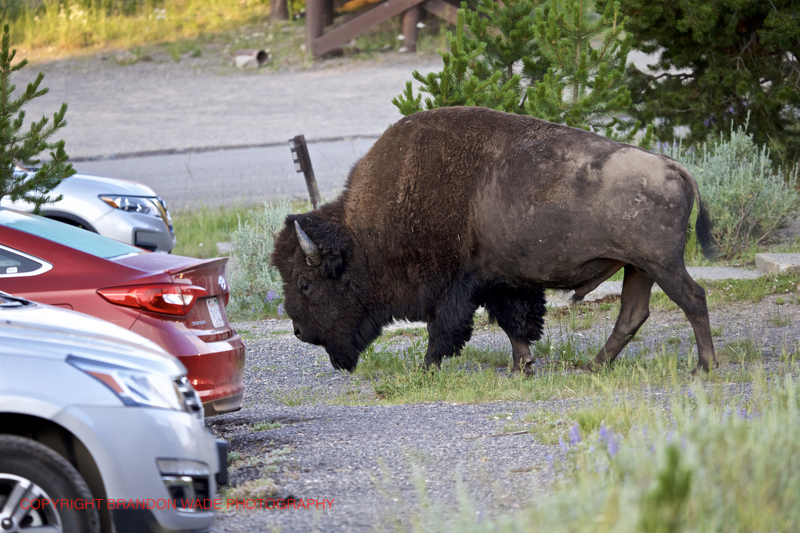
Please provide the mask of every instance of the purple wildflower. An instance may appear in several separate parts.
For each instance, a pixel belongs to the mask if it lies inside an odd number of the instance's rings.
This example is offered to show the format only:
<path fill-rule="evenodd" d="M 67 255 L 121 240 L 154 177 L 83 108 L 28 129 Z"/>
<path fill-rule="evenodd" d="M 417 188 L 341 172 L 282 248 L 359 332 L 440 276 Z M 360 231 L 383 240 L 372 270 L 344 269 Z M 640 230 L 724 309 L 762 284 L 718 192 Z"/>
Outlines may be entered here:
<path fill-rule="evenodd" d="M 276 293 L 270 290 L 267 294 L 267 298 L 266 301 L 270 303 L 271 303 L 275 300 L 277 296 Z"/>
<path fill-rule="evenodd" d="M 564 443 L 563 439 L 559 438 L 559 445 L 562 452 L 566 453 L 568 450 L 569 449 L 565 442 Z"/>
<path fill-rule="evenodd" d="M 670 430 L 667 435 L 666 438 L 668 444 L 672 442 L 674 435 L 673 431 L 671 430 Z"/>
<path fill-rule="evenodd" d="M 282 303 L 280 304 L 279 304 L 277 308 L 277 312 L 279 316 L 283 316 L 284 314 L 284 307 Z"/>
<path fill-rule="evenodd" d="M 605 441 L 608 433 L 608 430 L 603 423 L 600 427 L 599 430 L 599 439 L 603 441 Z"/>
<path fill-rule="evenodd" d="M 553 469 L 555 468 L 554 465 L 554 458 L 553 454 L 548 454 L 547 457 L 548 462 L 550 463 L 550 467 Z"/>
<path fill-rule="evenodd" d="M 740 418 L 744 419 L 748 419 L 748 414 L 746 408 L 743 407 L 739 409 L 738 414 Z"/>
<path fill-rule="evenodd" d="M 607 443 L 608 451 L 611 457 L 613 457 L 617 454 L 619 450 L 619 446 L 618 439 L 612 432 L 608 438 Z"/>
<path fill-rule="evenodd" d="M 570 444 L 574 446 L 581 442 L 580 427 L 576 422 L 571 428 L 569 432 Z"/>

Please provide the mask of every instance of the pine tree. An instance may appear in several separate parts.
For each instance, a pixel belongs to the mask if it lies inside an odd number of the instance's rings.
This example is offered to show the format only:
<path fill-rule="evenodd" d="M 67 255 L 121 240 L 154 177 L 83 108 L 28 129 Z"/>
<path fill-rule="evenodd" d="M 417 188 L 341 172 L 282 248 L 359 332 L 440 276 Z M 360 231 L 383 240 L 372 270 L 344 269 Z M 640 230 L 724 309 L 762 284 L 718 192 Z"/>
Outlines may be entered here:
<path fill-rule="evenodd" d="M 419 95 L 414 96 L 411 81 L 407 82 L 405 92 L 391 101 L 405 117 L 422 110 L 422 91 L 430 94 L 431 98 L 425 98 L 425 109 L 454 106 L 471 106 L 486 107 L 502 111 L 513 112 L 517 106 L 516 101 L 520 79 L 519 75 L 512 75 L 510 79 L 501 83 L 503 73 L 499 71 L 494 72 L 487 78 L 480 78 L 473 71 L 472 67 L 487 45 L 482 43 L 471 50 L 467 50 L 464 43 L 464 9 L 459 9 L 458 14 L 456 36 L 449 32 L 446 37 L 450 44 L 450 52 L 438 51 L 442 57 L 444 65 L 442 71 L 430 73 L 423 77 L 417 70 L 411 74 L 421 85 Z"/>
<path fill-rule="evenodd" d="M 16 88 L 11 82 L 11 74 L 23 68 L 28 62 L 24 59 L 13 65 L 16 49 L 10 49 L 9 27 L 6 23 L 3 30 L 2 45 L 0 49 L 0 198 L 7 197 L 13 201 L 20 200 L 33 203 L 37 212 L 41 205 L 58 201 L 60 197 L 49 197 L 48 193 L 60 184 L 62 180 L 76 173 L 71 164 L 67 163 L 68 157 L 64 149 L 64 141 L 48 142 L 49 138 L 58 130 L 66 125 L 65 116 L 67 109 L 66 102 L 53 116 L 51 124 L 47 117 L 42 117 L 39 121 L 31 123 L 28 132 L 22 131 L 26 113 L 21 108 L 28 102 L 47 93 L 48 89 L 39 87 L 45 76 L 41 73 L 15 100 L 12 96 Z M 50 150 L 50 161 L 43 164 L 34 174 L 14 173 L 16 165 L 34 166 L 39 164 L 38 155 L 45 150 Z"/>
<path fill-rule="evenodd" d="M 543 79 L 528 89 L 527 114 L 543 119 L 589 130 L 602 130 L 607 137 L 629 142 L 638 131 L 641 123 L 620 119 L 614 115 L 628 111 L 631 104 L 630 92 L 625 84 L 624 71 L 632 40 L 628 37 L 620 39 L 627 19 L 621 17 L 618 4 L 609 2 L 601 16 L 592 22 L 584 0 L 566 0 L 562 3 L 556 0 L 546 19 L 541 10 L 537 10 L 537 31 L 541 52 L 551 65 Z M 591 43 L 592 39 L 605 32 L 602 42 L 596 49 Z M 650 144 L 651 128 L 643 143 Z"/>
<path fill-rule="evenodd" d="M 657 135 L 661 140 L 674 141 L 677 127 L 689 128 L 684 144 L 699 145 L 713 134 L 730 135 L 732 122 L 735 129 L 744 126 L 749 113 L 749 129 L 757 143 L 768 146 L 774 154 L 781 154 L 786 164 L 800 159 L 800 2 L 793 0 L 620 0 L 622 8 L 630 18 L 626 28 L 633 38 L 634 46 L 644 52 L 659 54 L 651 74 L 629 67 L 633 103 L 632 116 L 649 123 L 658 120 Z M 607 0 L 598 0 L 598 9 L 604 7 Z"/>
<path fill-rule="evenodd" d="M 488 79 L 497 71 L 501 72 L 500 83 L 506 83 L 514 77 L 514 69 L 521 65 L 521 83 L 516 85 L 518 109 L 513 112 L 523 113 L 527 87 L 542 79 L 549 65 L 539 50 L 536 40 L 536 15 L 535 6 L 545 0 L 480 0 L 476 10 L 468 10 L 466 2 L 462 2 L 465 24 L 470 33 L 464 37 L 464 46 L 469 51 L 473 51 L 484 45 L 483 52 L 472 63 L 473 73 L 480 79 Z"/>

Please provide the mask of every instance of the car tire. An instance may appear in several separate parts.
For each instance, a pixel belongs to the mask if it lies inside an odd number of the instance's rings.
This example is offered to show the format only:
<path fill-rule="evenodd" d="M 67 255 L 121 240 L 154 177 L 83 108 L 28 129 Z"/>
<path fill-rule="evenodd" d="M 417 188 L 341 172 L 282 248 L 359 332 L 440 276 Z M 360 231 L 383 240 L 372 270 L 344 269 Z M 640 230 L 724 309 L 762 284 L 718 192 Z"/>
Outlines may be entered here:
<path fill-rule="evenodd" d="M 99 513 L 97 509 L 69 509 L 72 505 L 61 503 L 57 505 L 35 505 L 31 503 L 24 504 L 30 510 L 19 512 L 26 498 L 30 503 L 36 499 L 48 500 L 91 501 L 94 497 L 78 471 L 60 455 L 49 448 L 31 439 L 10 435 L 0 435 L 0 531 L 23 532 L 38 525 L 53 525 L 53 530 L 65 533 L 100 533 Z M 37 510 L 32 508 L 38 506 L 43 509 Z M 19 492 L 26 489 L 25 493 Z"/>

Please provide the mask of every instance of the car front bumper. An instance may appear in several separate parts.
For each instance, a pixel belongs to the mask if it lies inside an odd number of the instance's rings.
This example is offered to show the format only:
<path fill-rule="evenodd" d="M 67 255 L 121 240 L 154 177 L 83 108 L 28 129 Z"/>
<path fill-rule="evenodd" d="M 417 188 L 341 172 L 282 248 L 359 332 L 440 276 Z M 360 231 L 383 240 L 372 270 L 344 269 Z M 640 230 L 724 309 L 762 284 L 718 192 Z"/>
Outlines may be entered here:
<path fill-rule="evenodd" d="M 205 428 L 202 421 L 186 413 L 161 409 L 121 406 L 117 407 L 71 407 L 61 412 L 53 421 L 70 429 L 85 445 L 97 465 L 105 489 L 107 506 L 118 533 L 129 531 L 139 533 L 171 531 L 193 532 L 206 531 L 212 526 L 215 516 L 213 501 L 216 497 L 217 480 L 225 478 L 227 468 L 216 440 Z M 190 511 L 176 510 L 165 483 L 169 481 L 159 468 L 157 459 L 185 460 L 203 463 L 208 466 L 208 476 L 196 476 L 193 481 L 201 485 L 207 483 L 207 492 L 203 496 L 212 502 L 204 509 Z M 130 505 L 138 500 L 144 504 Z"/>
<path fill-rule="evenodd" d="M 118 209 L 113 209 L 92 223 L 96 230 L 102 235 L 152 251 L 168 253 L 176 246 L 176 237 L 170 231 L 167 223 L 159 216 L 128 212 Z"/>

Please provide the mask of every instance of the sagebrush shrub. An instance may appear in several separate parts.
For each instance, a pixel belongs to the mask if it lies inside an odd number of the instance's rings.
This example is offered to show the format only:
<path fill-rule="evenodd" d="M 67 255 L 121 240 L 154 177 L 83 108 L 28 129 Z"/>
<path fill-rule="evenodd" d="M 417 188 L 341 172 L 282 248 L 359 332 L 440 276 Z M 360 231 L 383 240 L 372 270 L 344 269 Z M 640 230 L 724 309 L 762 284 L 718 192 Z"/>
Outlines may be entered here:
<path fill-rule="evenodd" d="M 798 167 L 787 171 L 780 167 L 774 168 L 766 147 L 759 148 L 744 126 L 731 130 L 730 140 L 719 138 L 711 144 L 705 144 L 700 151 L 684 150 L 680 144 L 662 145 L 663 153 L 677 160 L 687 167 L 697 180 L 703 202 L 707 206 L 713 227 L 712 232 L 718 248 L 723 255 L 730 256 L 740 254 L 752 246 L 769 240 L 777 230 L 789 224 L 795 215 L 800 199 L 795 189 L 798 177 Z"/>
<path fill-rule="evenodd" d="M 232 234 L 232 264 L 230 277 L 231 289 L 231 300 L 228 307 L 228 313 L 239 319 L 256 319 L 266 315 L 282 315 L 282 302 L 283 298 L 280 274 L 269 262 L 274 245 L 274 238 L 282 228 L 286 217 L 293 212 L 291 201 L 282 200 L 275 203 L 264 203 L 263 209 L 244 222 L 240 219 L 238 227 Z"/>

